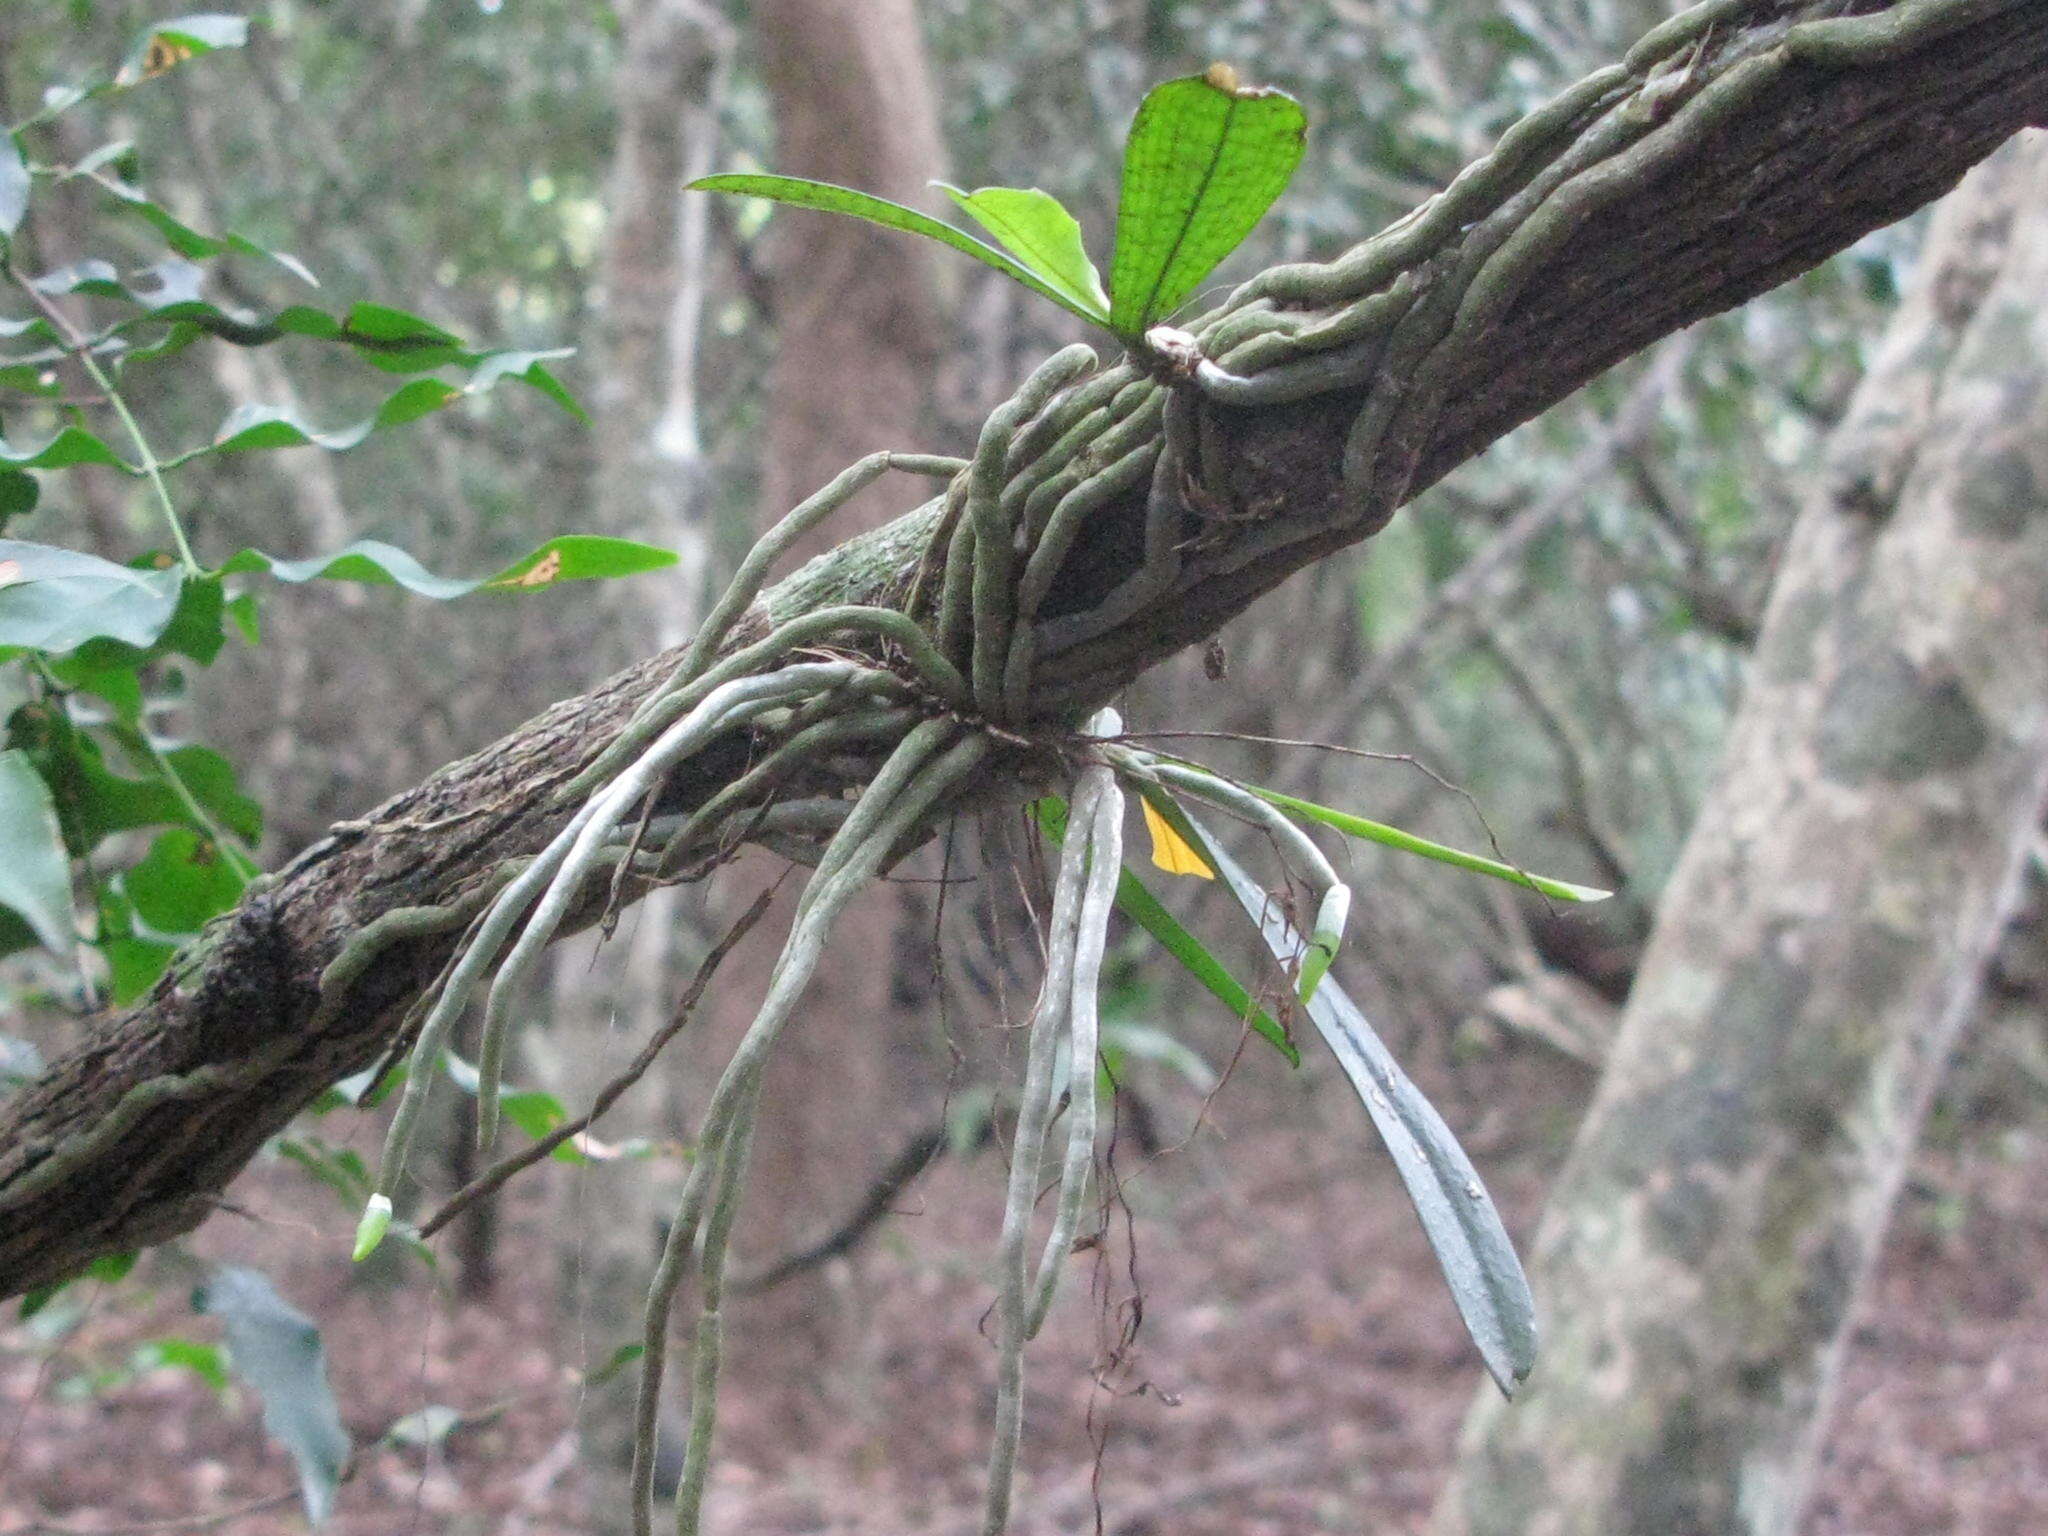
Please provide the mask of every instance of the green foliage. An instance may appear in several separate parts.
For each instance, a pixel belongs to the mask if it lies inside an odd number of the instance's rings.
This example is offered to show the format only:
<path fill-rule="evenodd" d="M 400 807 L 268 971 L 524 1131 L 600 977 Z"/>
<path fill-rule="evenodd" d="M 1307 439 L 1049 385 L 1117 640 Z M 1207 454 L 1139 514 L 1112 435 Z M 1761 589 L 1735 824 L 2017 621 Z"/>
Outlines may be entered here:
<path fill-rule="evenodd" d="M 1391 826 L 1256 785 L 1246 785 L 1252 794 L 1293 813 L 1296 817 L 1330 826 L 1350 836 L 1387 846 L 1437 862 L 1511 883 L 1560 901 L 1572 903 L 1596 903 L 1610 898 L 1613 892 L 1532 874 L 1506 863 L 1452 848 Z"/>
<path fill-rule="evenodd" d="M 1219 64 L 1203 75 L 1165 82 L 1148 93 L 1133 123 L 1126 146 L 1112 275 L 1111 329 L 1134 336 L 1178 307 L 1228 254 L 1242 243 L 1291 180 L 1305 146 L 1306 118 L 1299 103 L 1281 92 L 1240 87 L 1234 72 Z"/>
<path fill-rule="evenodd" d="M 218 752 L 163 735 L 162 715 L 178 698 L 180 661 L 211 665 L 232 633 L 261 642 L 260 601 L 269 581 L 391 584 L 439 601 L 481 591 L 532 592 L 572 580 L 625 576 L 674 563 L 673 552 L 623 540 L 571 534 L 550 539 L 487 576 L 461 579 L 437 575 L 391 543 L 361 539 L 332 554 L 293 560 L 246 548 L 211 566 L 196 552 L 171 481 L 182 469 L 227 455 L 311 447 L 337 452 L 513 381 L 535 390 L 578 419 L 584 414 L 552 370 L 566 350 L 479 347 L 422 315 L 372 301 L 251 307 L 252 277 L 232 264 L 256 260 L 256 276 L 319 287 L 306 263 L 238 232 L 196 229 L 144 189 L 136 144 L 119 138 L 66 164 L 53 120 L 248 39 L 247 18 L 203 13 L 154 24 L 133 41 L 116 67 L 46 93 L 38 110 L 0 135 L 0 526 L 35 513 L 49 526 L 73 513 L 69 471 L 90 465 L 143 483 L 171 550 L 95 551 L 0 537 L 0 663 L 13 675 L 0 754 L 0 954 L 38 944 L 67 954 L 84 928 L 97 960 L 78 973 L 116 1002 L 131 1002 L 152 987 L 180 943 L 237 902 L 252 875 L 263 816 Z M 235 406 L 204 441 L 159 453 L 128 395 L 151 373 L 155 394 L 177 397 L 178 358 L 196 345 L 265 348 L 281 343 L 349 359 L 402 380 L 356 420 L 322 428 L 288 405 L 256 400 Z M 40 228 L 38 209 L 59 196 L 107 215 L 90 233 L 124 255 L 121 262 L 83 250 L 45 272 L 29 268 L 30 253 L 77 235 L 70 218 Z"/>
<path fill-rule="evenodd" d="M 731 173 L 701 178 L 691 188 L 758 197 L 802 208 L 843 214 L 938 241 L 971 256 L 1134 345 L 1149 327 L 1172 313 L 1249 234 L 1290 181 L 1303 153 L 1307 120 L 1298 101 L 1276 90 L 1243 87 L 1230 67 L 1216 64 L 1203 74 L 1165 82 L 1146 95 L 1133 122 L 1125 153 L 1111 280 L 1108 292 L 1084 248 L 1078 220 L 1053 197 L 1038 188 L 987 187 L 971 192 L 941 183 L 941 191 L 1000 242 L 1000 250 L 920 211 L 859 191 L 803 178 Z"/>

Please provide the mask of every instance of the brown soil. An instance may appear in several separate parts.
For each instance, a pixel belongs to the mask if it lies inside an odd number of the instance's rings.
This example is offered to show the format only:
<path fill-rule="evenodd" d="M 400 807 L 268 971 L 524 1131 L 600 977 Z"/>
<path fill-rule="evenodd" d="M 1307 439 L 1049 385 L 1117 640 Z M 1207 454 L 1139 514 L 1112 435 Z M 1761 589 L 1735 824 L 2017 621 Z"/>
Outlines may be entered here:
<path fill-rule="evenodd" d="M 1090 1425 L 1106 1435 L 1098 1485 L 1103 1529 L 1123 1536 L 1420 1531 L 1467 1405 L 1482 1381 L 1396 1182 L 1336 1088 L 1251 1063 L 1189 1146 L 1142 1169 L 1123 1151 L 1144 1307 L 1138 1346 L 1109 1393 L 1095 1384 L 1102 1328 L 1131 1290 L 1123 1226 L 1103 1254 L 1085 1257 L 1032 1358 L 1027 1459 L 1016 1529 L 1034 1536 L 1093 1529 L 1097 1492 Z M 221 1214 L 188 1246 L 196 1257 L 257 1265 L 325 1329 L 336 1390 L 362 1454 L 328 1530 L 340 1536 L 418 1531 L 544 1535 L 580 1531 L 572 1333 L 601 1361 L 632 1327 L 561 1329 L 552 1315 L 553 1247 L 538 1177 L 514 1188 L 503 1238 L 507 1279 L 486 1303 L 438 1301 L 420 1272 L 367 1278 L 344 1261 L 350 1215 L 284 1165 L 257 1169 L 233 1193 L 246 1214 Z M 2008 1131 L 1962 1150 L 1922 1155 L 1852 1345 L 1810 1532 L 1814 1536 L 2048 1531 L 2048 1202 L 2048 1135 Z M 743 1337 L 709 1503 L 718 1532 L 952 1536 L 972 1529 L 991 1388 L 991 1355 L 977 1328 L 990 1296 L 980 1277 L 996 1215 L 997 1157 L 990 1154 L 936 1169 L 831 1286 L 874 1320 L 835 1360 L 807 1362 L 793 1382 L 748 1381 Z M 218 1397 L 187 1372 L 157 1370 L 91 1390 L 92 1373 L 118 1368 L 141 1339 L 217 1336 L 185 1303 L 196 1268 L 160 1256 L 96 1298 L 57 1347 L 18 1324 L 0 1332 L 0 1533 L 100 1532 L 275 1499 L 293 1487 L 289 1462 L 264 1440 L 251 1394 Z M 1510 1146 L 1468 1113 L 1462 1125 L 1517 1233 L 1528 1231 L 1557 1143 Z M 1517 1125 L 1567 1125 L 1578 1086 L 1546 1066 L 1513 1085 Z M 466 1415 L 442 1448 L 429 1453 L 372 1444 L 393 1421 L 432 1403 Z M 205 1526 L 251 1536 L 304 1529 L 289 1500 Z M 1451 1083 L 1445 1109 L 1503 1099 Z"/>

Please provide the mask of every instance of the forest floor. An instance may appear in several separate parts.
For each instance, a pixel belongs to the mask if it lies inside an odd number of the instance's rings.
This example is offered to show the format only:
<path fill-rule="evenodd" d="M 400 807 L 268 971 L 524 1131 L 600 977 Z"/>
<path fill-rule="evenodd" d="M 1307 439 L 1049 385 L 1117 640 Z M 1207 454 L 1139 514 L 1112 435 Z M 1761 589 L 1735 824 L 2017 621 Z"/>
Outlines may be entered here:
<path fill-rule="evenodd" d="M 1131 1218 L 1097 1254 L 1078 1257 L 1068 1291 L 1032 1355 L 1018 1532 L 1249 1536 L 1421 1531 L 1482 1372 L 1461 1332 L 1397 1181 L 1336 1087 L 1249 1065 L 1183 1148 L 1149 1163 L 1120 1151 Z M 430 1532 L 539 1536 L 583 1531 L 573 1429 L 579 1396 L 565 1331 L 600 1361 L 635 1328 L 560 1327 L 553 1306 L 558 1238 L 537 1180 L 514 1186 L 502 1236 L 505 1278 L 483 1302 L 439 1302 L 418 1265 L 398 1277 L 368 1278 L 345 1263 L 349 1216 L 285 1164 L 246 1175 L 223 1213 L 185 1246 L 194 1257 L 258 1266 L 323 1329 L 345 1419 L 363 1453 L 326 1530 L 337 1536 Z M 2007 1130 L 1921 1154 L 1852 1343 L 1809 1536 L 2010 1536 L 2048 1526 L 2048 1132 Z M 998 1157 L 944 1161 L 905 1197 L 859 1258 L 809 1282 L 827 1305 L 872 1320 L 788 1380 L 748 1380 L 745 1304 L 709 1504 L 711 1530 L 753 1536 L 958 1536 L 974 1529 L 993 1368 L 979 1325 L 990 1294 L 980 1278 L 997 1212 Z M 157 1257 L 119 1287 L 78 1286 L 34 1327 L 0 1328 L 0 1535 L 208 1529 L 253 1536 L 301 1530 L 288 1460 L 264 1440 L 251 1393 L 219 1394 L 185 1369 L 130 1370 L 137 1345 L 160 1336 L 217 1337 L 185 1300 L 196 1266 Z M 1553 1064 L 1520 1084 L 1487 1083 L 1446 1100 L 1518 1238 L 1526 1238 L 1582 1087 L 1575 1070 Z M 1135 1232 L 1143 1316 L 1134 1353 L 1099 1386 L 1102 1339 L 1130 1318 L 1129 1232 Z M 426 1450 L 375 1443 L 394 1422 L 432 1403 L 461 1413 L 446 1439 Z M 1514 1117 L 1471 1112 L 1485 1102 L 1521 1105 Z"/>

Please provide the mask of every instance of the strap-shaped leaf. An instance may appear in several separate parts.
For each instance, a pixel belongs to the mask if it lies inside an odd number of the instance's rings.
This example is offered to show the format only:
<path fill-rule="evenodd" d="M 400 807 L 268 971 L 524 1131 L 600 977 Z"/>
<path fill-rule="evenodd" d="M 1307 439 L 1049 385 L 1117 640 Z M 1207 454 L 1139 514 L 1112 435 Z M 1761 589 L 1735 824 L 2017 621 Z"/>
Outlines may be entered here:
<path fill-rule="evenodd" d="M 244 549 L 222 566 L 220 574 L 263 572 L 283 581 L 299 583 L 320 579 L 378 585 L 399 585 L 420 596 L 444 601 L 487 588 L 515 591 L 536 590 L 565 581 L 621 577 L 675 565 L 679 556 L 672 550 L 628 540 L 592 535 L 562 535 L 550 540 L 496 573 L 476 579 L 435 576 L 404 550 L 377 540 L 359 540 L 332 554 L 297 561 L 281 559 L 254 549 Z"/>
<path fill-rule="evenodd" d="M 1613 892 L 1528 873 L 1512 865 L 1449 847 L 1378 822 L 1255 785 L 1245 784 L 1244 789 L 1302 818 L 1328 825 L 1350 836 L 1380 844 L 1468 871 L 1484 874 L 1568 903 L 1593 903 L 1609 899 Z"/>
<path fill-rule="evenodd" d="M 1097 270 L 1085 251 L 1080 227 L 1070 212 L 1048 193 L 1036 188 L 984 187 L 971 193 L 939 181 L 937 185 L 953 202 L 990 232 L 1004 247 L 1049 284 L 1065 294 L 1068 307 L 1106 327 L 1109 322 L 1109 302 Z"/>
<path fill-rule="evenodd" d="M 1126 144 L 1111 282 L 1111 324 L 1117 334 L 1133 338 L 1177 307 L 1248 234 L 1290 181 L 1305 148 L 1306 117 L 1299 103 L 1282 92 L 1242 88 L 1221 65 L 1208 73 L 1165 82 L 1146 94 Z"/>
<path fill-rule="evenodd" d="M 1003 251 L 919 210 L 854 189 L 797 177 L 744 173 L 726 173 L 698 179 L 685 188 L 758 197 L 798 208 L 850 215 L 884 227 L 930 238 L 982 261 L 1090 322 L 1102 324 L 1102 313 L 1075 301 L 1068 293 Z"/>
<path fill-rule="evenodd" d="M 69 954 L 75 944 L 75 923 L 72 909 L 69 865 L 52 795 L 27 754 L 19 750 L 0 751 L 0 904 L 23 918 L 44 946 L 59 954 Z"/>
<path fill-rule="evenodd" d="M 1401 1176 L 1466 1327 L 1499 1389 L 1510 1397 L 1533 1367 L 1538 1343 L 1535 1310 L 1524 1272 L 1489 1195 L 1449 1127 L 1403 1071 L 1363 1015 L 1334 979 L 1325 978 L 1305 1007 L 1360 1098 Z M 1289 967 L 1301 965 L 1312 949 L 1265 892 L 1179 804 L 1159 792 L 1160 809 L 1221 874 L 1276 958 Z"/>

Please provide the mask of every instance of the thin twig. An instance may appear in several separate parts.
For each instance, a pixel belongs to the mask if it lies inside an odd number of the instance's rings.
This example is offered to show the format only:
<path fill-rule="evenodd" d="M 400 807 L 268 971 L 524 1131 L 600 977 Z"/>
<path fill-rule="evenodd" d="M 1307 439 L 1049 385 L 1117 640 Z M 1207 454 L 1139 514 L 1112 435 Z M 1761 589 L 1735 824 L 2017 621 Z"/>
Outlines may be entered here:
<path fill-rule="evenodd" d="M 431 1237 L 472 1204 L 497 1190 L 521 1171 L 547 1158 L 560 1146 L 588 1130 L 626 1092 L 642 1078 L 672 1039 L 687 1026 L 722 961 L 767 912 L 775 891 L 763 891 L 703 959 L 668 1022 L 652 1036 L 633 1061 L 599 1091 L 587 1112 L 560 1126 L 516 1154 L 503 1159 L 453 1195 L 418 1229 L 421 1239 Z"/>

